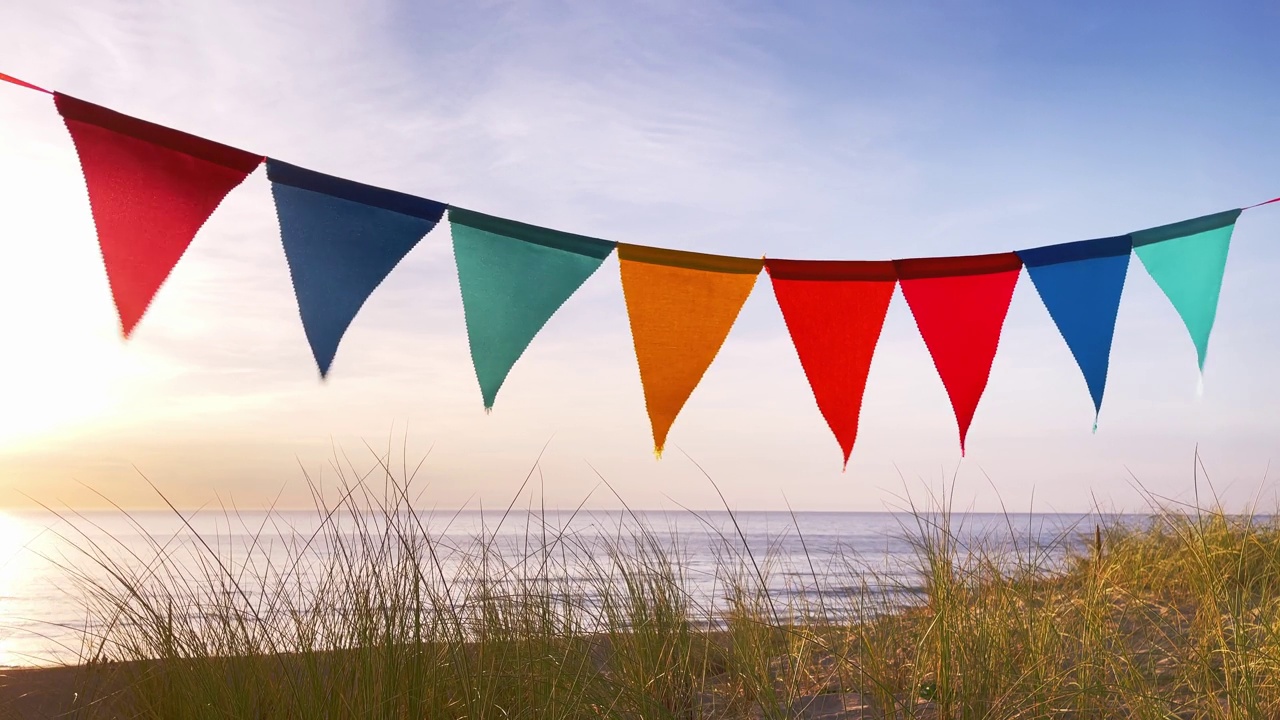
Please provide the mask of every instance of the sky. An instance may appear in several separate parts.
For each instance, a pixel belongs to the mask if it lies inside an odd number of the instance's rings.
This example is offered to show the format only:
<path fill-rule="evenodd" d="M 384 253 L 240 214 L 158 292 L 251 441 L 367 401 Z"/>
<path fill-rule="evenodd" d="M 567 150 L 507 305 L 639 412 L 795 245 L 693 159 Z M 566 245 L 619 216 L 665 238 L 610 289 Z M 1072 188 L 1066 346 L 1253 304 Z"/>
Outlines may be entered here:
<path fill-rule="evenodd" d="M 1125 233 L 1280 196 L 1277 7 L 1267 2 L 1138 4 L 1095 2 L 475 2 L 178 0 L 162 3 L 16 0 L 0 25 L 0 71 L 127 113 L 308 168 L 552 228 L 625 242 L 750 257 L 876 259 L 997 252 Z M 372 295 L 345 336 L 327 382 L 319 379 L 299 319 L 264 170 L 233 191 L 200 232 L 128 342 L 120 340 L 75 151 L 48 95 L 0 86 L 0 290 L 5 350 L 0 356 L 0 506 L 160 507 L 156 488 L 177 506 L 309 507 L 308 477 L 325 487 L 375 468 L 377 454 L 414 467 L 424 507 L 506 507 L 536 466 L 521 502 L 557 507 L 718 508 L 717 486 L 734 509 L 886 510 L 951 487 L 958 510 L 1143 510 L 1153 497 L 1184 501 L 1215 496 L 1228 508 L 1274 507 L 1280 444 L 1279 204 L 1245 212 L 1237 225 L 1203 379 L 1181 319 L 1137 261 L 1131 264 L 1118 319 L 1107 392 L 1096 434 L 1088 388 L 1025 273 L 1017 286 L 987 388 L 961 458 L 952 408 L 900 292 L 894 297 L 870 374 L 857 445 L 847 470 L 815 404 L 767 280 L 763 274 L 717 358 L 675 422 L 664 458 L 656 461 L 614 257 L 550 320 L 508 377 L 492 414 L 485 414 L 471 365 L 447 222 L 432 231 Z"/>

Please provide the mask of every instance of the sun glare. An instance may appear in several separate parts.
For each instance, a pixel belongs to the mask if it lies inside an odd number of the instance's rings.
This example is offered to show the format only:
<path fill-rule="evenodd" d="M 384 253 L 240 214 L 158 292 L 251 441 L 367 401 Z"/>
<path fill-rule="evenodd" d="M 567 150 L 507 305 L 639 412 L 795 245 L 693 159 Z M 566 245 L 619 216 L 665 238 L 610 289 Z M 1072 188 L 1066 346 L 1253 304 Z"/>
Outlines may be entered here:
<path fill-rule="evenodd" d="M 56 590 L 42 566 L 47 568 L 48 563 L 40 557 L 38 549 L 33 546 L 38 543 L 43 531 L 38 524 L 7 513 L 0 512 L 0 667 L 27 665 L 37 663 L 43 644 L 40 636 L 49 629 L 33 625 L 40 609 L 28 606 L 32 597 L 38 597 L 40 592 Z"/>
<path fill-rule="evenodd" d="M 7 228 L 17 228 L 12 241 L 0 245 L 0 307 L 6 308 L 5 345 L 0 360 L 0 450 L 15 449 L 33 441 L 56 436 L 61 431 L 109 412 L 113 405 L 113 378 L 120 374 L 124 357 L 106 311 L 112 307 L 99 256 L 92 250 L 93 229 L 86 212 L 68 213 L 61 207 L 67 201 L 54 187 L 66 184 L 65 168 L 51 167 L 39 157 L 0 154 L 0 162 L 18 166 L 0 177 L 0 212 L 5 212 Z M 49 196 L 46 206 L 13 200 Z M 25 187 L 16 187 L 20 177 Z"/>

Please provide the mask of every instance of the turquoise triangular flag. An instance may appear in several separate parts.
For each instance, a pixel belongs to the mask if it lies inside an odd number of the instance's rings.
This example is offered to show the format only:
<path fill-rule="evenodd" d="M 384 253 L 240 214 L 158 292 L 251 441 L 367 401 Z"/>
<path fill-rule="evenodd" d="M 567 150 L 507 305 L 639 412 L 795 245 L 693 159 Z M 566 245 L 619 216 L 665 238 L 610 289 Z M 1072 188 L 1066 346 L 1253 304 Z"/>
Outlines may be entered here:
<path fill-rule="evenodd" d="M 1042 247 L 1018 252 L 1036 289 L 1084 375 L 1095 406 L 1095 427 L 1105 388 L 1118 309 L 1133 245 L 1128 235 Z"/>
<path fill-rule="evenodd" d="M 343 334 L 367 298 L 404 256 L 437 224 L 447 206 L 440 203 L 315 172 L 268 158 L 267 171 L 277 209 L 282 240 L 306 334 L 322 377 L 326 376 Z"/>
<path fill-rule="evenodd" d="M 1184 322 L 1197 349 L 1199 368 L 1203 371 L 1209 337 L 1214 323 L 1230 240 L 1235 223 L 1242 210 L 1235 209 L 1203 217 L 1132 233 L 1134 249 L 1145 268 L 1170 300 Z"/>
<path fill-rule="evenodd" d="M 534 337 L 561 305 L 594 273 L 616 246 L 613 242 L 555 231 L 457 208 L 450 208 L 449 216 L 471 354 L 486 409 L 490 409 L 508 373 Z"/>

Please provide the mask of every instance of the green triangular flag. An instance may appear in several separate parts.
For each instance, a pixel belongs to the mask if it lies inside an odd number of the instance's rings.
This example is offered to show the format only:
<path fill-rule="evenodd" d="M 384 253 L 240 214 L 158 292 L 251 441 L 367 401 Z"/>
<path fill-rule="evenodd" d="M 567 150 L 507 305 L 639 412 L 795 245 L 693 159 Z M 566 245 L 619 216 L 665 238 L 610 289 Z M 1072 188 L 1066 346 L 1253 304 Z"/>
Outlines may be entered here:
<path fill-rule="evenodd" d="M 471 354 L 486 410 L 490 409 L 508 373 L 534 337 L 561 305 L 594 273 L 616 246 L 613 242 L 555 231 L 457 208 L 450 208 L 449 216 Z"/>
<path fill-rule="evenodd" d="M 1232 232 L 1241 210 L 1235 209 L 1190 220 L 1132 233 L 1135 252 L 1149 273 L 1172 303 L 1184 322 L 1197 349 L 1199 366 L 1203 372 L 1209 337 L 1213 326 Z"/>

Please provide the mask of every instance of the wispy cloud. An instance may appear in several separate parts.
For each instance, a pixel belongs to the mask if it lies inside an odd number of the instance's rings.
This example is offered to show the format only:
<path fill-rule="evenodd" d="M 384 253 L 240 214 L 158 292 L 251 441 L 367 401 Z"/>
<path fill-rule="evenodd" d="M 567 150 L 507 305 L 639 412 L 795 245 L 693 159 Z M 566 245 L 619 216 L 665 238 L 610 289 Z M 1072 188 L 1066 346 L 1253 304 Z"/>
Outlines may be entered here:
<path fill-rule="evenodd" d="M 183 2 L 144 7 L 132 2 L 39 3 L 9 7 L 0 34 L 0 69 L 114 108 L 322 171 L 557 228 L 627 241 L 733 254 L 860 258 L 988 251 L 1125 231 L 1172 206 L 1197 212 L 1253 197 L 1265 157 L 1229 164 L 1213 118 L 1199 118 L 1196 174 L 1174 179 L 1144 147 L 1139 104 L 1095 108 L 1097 123 L 1078 104 L 1089 92 L 1079 73 L 1108 73 L 1105 61 L 1074 70 L 1071 59 L 1047 60 L 1019 38 L 1054 18 L 982 6 L 964 13 L 866 8 L 789 9 L 737 3 L 607 3 Z M 650 463 L 648 431 L 614 260 L 609 262 L 548 325 L 507 381 L 493 416 L 485 416 L 471 370 L 446 226 L 434 230 L 373 296 L 346 335 L 329 382 L 319 383 L 297 318 L 267 182 L 259 171 L 231 195 L 198 237 L 127 346 L 113 338 L 114 323 L 74 151 L 46 98 L 0 88 L 0 237 L 0 292 L 13 349 L 0 366 L 0 395 L 13 406 L 1 468 L 5 487 L 78 497 L 73 478 L 111 489 L 125 502 L 147 502 L 132 461 L 186 503 L 199 504 L 217 490 L 257 503 L 296 475 L 294 459 L 318 467 L 334 442 L 356 454 L 407 428 L 414 449 L 435 448 L 429 464 L 433 498 L 443 506 L 511 491 L 547 439 L 548 496 L 564 505 L 578 501 L 595 483 L 589 460 L 641 505 L 710 503 L 714 496 L 680 455 Z M 1280 397 L 1260 358 L 1279 343 L 1250 304 L 1276 305 L 1260 268 L 1275 267 L 1275 254 L 1244 243 L 1232 263 L 1210 375 L 1210 393 L 1198 401 L 1176 318 L 1136 264 L 1125 299 L 1102 433 L 1092 437 L 1084 383 L 1024 278 L 962 475 L 988 498 L 984 467 L 1008 497 L 1030 497 L 1033 485 L 1057 507 L 1081 507 L 1091 487 L 1126 497 L 1122 464 L 1147 469 L 1173 493 L 1196 439 L 1244 482 L 1274 450 L 1274 434 L 1244 432 L 1239 421 L 1273 430 L 1275 422 L 1250 410 Z M 903 303 L 896 299 L 873 370 L 855 462 L 844 476 L 763 277 L 724 350 L 675 426 L 673 440 L 707 465 L 744 505 L 772 505 L 783 482 L 797 506 L 878 508 L 900 479 L 939 478 L 958 463 L 951 410 Z M 1054 85 L 1037 88 L 1017 67 L 1043 62 Z M 1262 238 L 1275 222 L 1260 217 L 1240 233 Z M 1109 153 L 1125 164 L 1099 168 Z"/>

